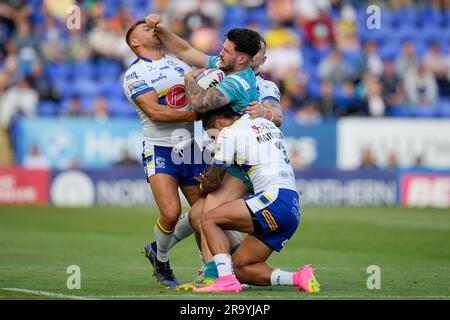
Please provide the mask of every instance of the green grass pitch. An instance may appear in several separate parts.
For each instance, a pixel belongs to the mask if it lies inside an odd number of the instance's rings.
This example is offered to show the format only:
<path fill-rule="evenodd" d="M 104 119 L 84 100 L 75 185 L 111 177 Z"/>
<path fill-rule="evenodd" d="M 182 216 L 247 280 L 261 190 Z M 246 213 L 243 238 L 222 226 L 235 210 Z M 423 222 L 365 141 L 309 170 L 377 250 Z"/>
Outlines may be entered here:
<path fill-rule="evenodd" d="M 240 294 L 196 294 L 163 289 L 152 276 L 149 263 L 140 253 L 142 246 L 153 238 L 152 232 L 157 213 L 156 209 L 137 207 L 129 208 L 107 207 L 79 208 L 31 207 L 0 206 L 0 299 L 67 299 L 73 296 L 100 299 L 279 299 L 450 299 L 450 211 L 434 209 L 319 207 L 303 207 L 300 228 L 281 253 L 274 253 L 268 263 L 284 269 L 294 270 L 306 263 L 312 264 L 317 270 L 316 274 L 321 286 L 321 294 L 301 293 L 290 287 L 250 287 Z M 175 247 L 170 253 L 172 267 L 181 282 L 189 282 L 194 279 L 200 264 L 194 238 L 190 237 Z M 66 272 L 68 265 L 78 265 L 81 270 L 81 290 L 69 290 L 65 284 L 69 276 Z M 367 267 L 375 264 L 381 268 L 381 289 L 369 290 L 367 286 Z M 16 289 L 33 290 L 30 292 L 22 292 Z"/>

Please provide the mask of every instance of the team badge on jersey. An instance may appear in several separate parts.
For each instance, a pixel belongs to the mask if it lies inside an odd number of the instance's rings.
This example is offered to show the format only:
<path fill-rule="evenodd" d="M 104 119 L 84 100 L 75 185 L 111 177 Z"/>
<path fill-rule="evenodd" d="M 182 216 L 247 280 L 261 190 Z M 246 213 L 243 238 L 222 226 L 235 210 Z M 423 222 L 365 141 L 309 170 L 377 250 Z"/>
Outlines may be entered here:
<path fill-rule="evenodd" d="M 156 166 L 159 168 L 165 168 L 165 159 L 162 157 L 157 157 L 156 160 Z"/>
<path fill-rule="evenodd" d="M 184 85 L 179 84 L 170 88 L 165 98 L 167 106 L 172 107 L 170 108 L 178 109 L 183 107 L 187 105 L 187 99 Z"/>

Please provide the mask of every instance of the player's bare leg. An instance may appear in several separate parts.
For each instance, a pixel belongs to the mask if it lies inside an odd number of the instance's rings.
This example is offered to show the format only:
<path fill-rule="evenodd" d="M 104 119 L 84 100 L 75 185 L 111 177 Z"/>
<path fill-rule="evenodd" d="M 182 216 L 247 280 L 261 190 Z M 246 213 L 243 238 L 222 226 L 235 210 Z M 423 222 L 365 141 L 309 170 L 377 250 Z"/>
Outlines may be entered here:
<path fill-rule="evenodd" d="M 225 174 L 221 187 L 217 190 L 207 195 L 203 207 L 202 214 L 212 210 L 224 203 L 227 202 L 242 198 L 250 192 L 247 187 L 241 180 L 230 174 Z M 202 255 L 205 262 L 205 279 L 215 279 L 218 277 L 217 269 L 213 259 L 213 257 L 207 245 L 206 240 L 202 241 Z M 228 247 L 227 252 L 229 252 L 236 249 L 242 238 L 238 232 L 229 230 L 225 232 L 229 240 L 227 243 Z M 201 220 L 201 215 L 197 218 Z M 200 225 L 200 222 L 196 223 Z"/>
<path fill-rule="evenodd" d="M 245 239 L 233 257 L 226 253 L 226 236 L 224 230 L 227 229 L 238 230 L 247 233 L 253 233 L 255 227 L 250 213 L 244 200 L 241 199 L 225 203 L 213 210 L 205 213 L 202 217 L 202 229 L 218 269 L 219 275 L 219 279 L 214 283 L 204 288 L 195 289 L 194 292 L 236 292 L 243 291 L 239 281 L 255 285 L 289 285 L 296 286 L 299 290 L 308 291 L 318 290 L 318 283 L 313 284 L 317 287 L 312 288 L 312 283 L 316 281 L 314 277 L 312 268 L 309 266 L 305 266 L 295 273 L 273 268 L 266 263 L 267 260 L 272 253 L 272 249 L 255 237 L 249 236 Z"/>
<path fill-rule="evenodd" d="M 154 255 L 154 250 L 148 250 L 151 248 L 144 248 L 147 256 L 154 267 L 155 275 L 160 282 L 167 288 L 174 288 L 178 286 L 179 282 L 175 277 L 169 263 L 169 260 L 167 255 L 175 226 L 181 213 L 181 203 L 178 191 L 178 181 L 170 175 L 162 173 L 152 175 L 149 179 L 149 184 L 160 213 L 159 217 L 154 228 L 154 237 L 156 244 L 156 255 Z"/>
<path fill-rule="evenodd" d="M 199 199 L 201 199 L 201 194 L 199 186 L 195 185 L 196 186 L 179 186 L 186 199 L 191 207 L 189 211 L 180 216 L 176 224 L 171 241 L 168 248 L 169 250 L 179 242 L 191 235 L 194 231 L 190 223 L 189 218 L 190 213 L 192 208 Z M 196 239 L 199 246 L 200 243 L 200 237 L 196 234 Z"/>

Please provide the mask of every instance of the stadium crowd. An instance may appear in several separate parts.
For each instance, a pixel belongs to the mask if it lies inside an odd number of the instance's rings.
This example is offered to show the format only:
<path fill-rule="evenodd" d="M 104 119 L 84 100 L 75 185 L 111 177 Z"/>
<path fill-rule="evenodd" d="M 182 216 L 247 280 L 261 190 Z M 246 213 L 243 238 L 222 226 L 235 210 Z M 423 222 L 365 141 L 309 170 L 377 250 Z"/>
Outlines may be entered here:
<path fill-rule="evenodd" d="M 282 94 L 282 105 L 286 114 L 302 123 L 316 123 L 327 117 L 357 116 L 428 117 L 450 117 L 450 0 L 417 1 L 407 0 L 373 1 L 329 0 L 171 0 L 107 0 L 103 1 L 89 0 L 80 1 L 68 0 L 9 0 L 0 2 L 0 125 L 8 131 L 15 116 L 19 114 L 29 117 L 42 116 L 85 116 L 98 117 L 135 116 L 135 111 L 127 102 L 121 87 L 121 77 L 134 58 L 128 49 L 124 37 L 126 30 L 134 21 L 150 12 L 159 12 L 173 31 L 188 40 L 203 52 L 218 53 L 225 30 L 235 27 L 248 27 L 260 31 L 266 39 L 268 60 L 263 68 L 264 76 L 278 84 Z M 377 12 L 366 12 L 370 4 L 380 5 L 380 29 L 369 29 L 368 19 Z M 67 19 L 73 14 L 66 9 L 71 5 L 77 5 L 81 10 L 80 27 L 68 28 Z"/>

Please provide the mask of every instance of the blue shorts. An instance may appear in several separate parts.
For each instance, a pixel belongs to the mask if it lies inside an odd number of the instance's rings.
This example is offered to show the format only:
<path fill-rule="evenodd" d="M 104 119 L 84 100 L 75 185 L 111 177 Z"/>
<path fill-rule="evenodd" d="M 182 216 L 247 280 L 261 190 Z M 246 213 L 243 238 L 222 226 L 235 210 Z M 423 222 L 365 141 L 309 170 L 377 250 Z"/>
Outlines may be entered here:
<path fill-rule="evenodd" d="M 251 235 L 259 239 L 272 249 L 278 252 L 282 249 L 295 232 L 299 224 L 300 218 L 299 196 L 296 191 L 288 189 L 270 189 L 270 190 L 252 195 L 243 198 L 252 216 L 252 219 L 256 219 L 258 223 L 254 224 L 261 227 L 256 228 Z"/>
<path fill-rule="evenodd" d="M 200 185 L 194 178 L 198 176 L 207 169 L 207 164 L 204 162 L 203 157 L 194 157 L 194 152 L 197 148 L 195 143 L 191 144 L 190 149 L 186 150 L 177 151 L 172 147 L 168 147 L 152 145 L 143 142 L 143 148 L 142 159 L 147 182 L 149 182 L 149 177 L 155 174 L 162 173 L 172 175 L 178 182 L 179 186 L 189 186 Z M 194 159 L 201 163 L 195 163 Z M 200 155 L 202 155 L 200 150 Z"/>

